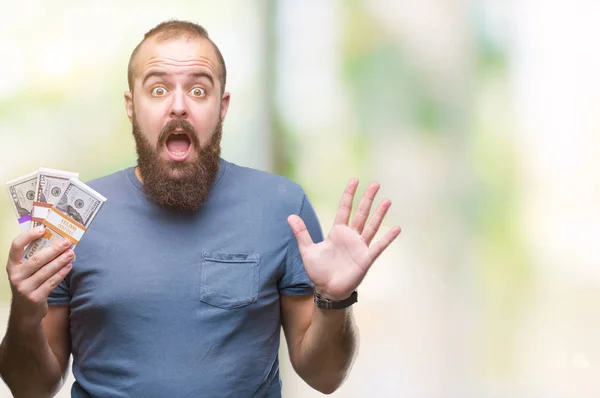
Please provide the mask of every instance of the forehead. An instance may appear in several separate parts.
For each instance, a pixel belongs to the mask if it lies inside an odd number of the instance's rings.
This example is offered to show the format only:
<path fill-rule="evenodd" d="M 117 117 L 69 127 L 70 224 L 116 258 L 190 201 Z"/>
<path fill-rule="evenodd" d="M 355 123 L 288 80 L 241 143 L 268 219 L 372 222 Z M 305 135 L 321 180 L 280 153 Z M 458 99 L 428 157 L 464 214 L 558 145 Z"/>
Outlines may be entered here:
<path fill-rule="evenodd" d="M 192 68 L 196 69 L 200 68 L 204 69 L 215 77 L 219 77 L 219 64 L 215 50 L 212 45 L 207 39 L 201 38 L 197 38 L 180 37 L 162 41 L 158 41 L 154 38 L 147 39 L 140 47 L 138 52 L 135 57 L 134 64 L 136 79 L 142 78 L 146 74 L 157 69 L 173 70 L 174 71 Z"/>

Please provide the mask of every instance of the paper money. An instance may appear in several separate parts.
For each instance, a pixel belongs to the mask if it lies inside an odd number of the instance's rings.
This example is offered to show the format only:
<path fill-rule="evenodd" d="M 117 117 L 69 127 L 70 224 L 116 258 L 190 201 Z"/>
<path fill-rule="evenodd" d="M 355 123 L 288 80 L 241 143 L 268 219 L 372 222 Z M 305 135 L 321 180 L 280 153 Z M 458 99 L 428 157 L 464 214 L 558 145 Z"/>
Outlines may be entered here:
<path fill-rule="evenodd" d="M 23 232 L 27 230 L 31 227 L 31 214 L 33 209 L 33 205 L 35 197 L 35 191 L 37 180 L 38 172 L 36 171 L 14 179 L 10 181 L 6 182 L 6 187 L 12 200 L 11 201 L 17 219 Z"/>
<path fill-rule="evenodd" d="M 39 226 L 46 217 L 48 213 L 48 209 L 58 201 L 64 192 L 71 178 L 78 178 L 79 174 L 77 173 L 59 170 L 44 168 L 38 169 L 38 176 L 35 194 L 34 207 L 32 213 L 32 227 Z"/>
<path fill-rule="evenodd" d="M 43 220 L 43 224 L 46 228 L 45 234 L 40 238 L 30 244 L 25 250 L 25 254 L 24 258 L 27 259 L 40 250 L 50 246 L 55 242 L 64 238 L 70 240 L 73 248 L 79 243 L 85 232 L 104 204 L 106 198 L 85 184 L 75 178 L 73 178 L 67 182 L 64 192 L 54 206 L 49 209 L 47 217 Z"/>

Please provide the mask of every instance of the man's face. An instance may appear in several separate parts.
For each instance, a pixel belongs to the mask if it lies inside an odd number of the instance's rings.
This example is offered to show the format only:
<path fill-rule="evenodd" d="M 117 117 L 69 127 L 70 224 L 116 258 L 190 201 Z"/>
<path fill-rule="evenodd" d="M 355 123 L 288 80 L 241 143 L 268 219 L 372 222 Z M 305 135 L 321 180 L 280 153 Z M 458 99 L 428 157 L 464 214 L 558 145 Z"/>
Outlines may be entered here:
<path fill-rule="evenodd" d="M 191 203 L 198 194 L 205 196 L 208 192 L 196 192 L 198 183 L 203 186 L 203 191 L 209 189 L 216 175 L 220 150 L 221 125 L 229 106 L 229 93 L 221 94 L 220 79 L 221 68 L 211 43 L 204 39 L 190 39 L 183 37 L 158 43 L 152 39 L 147 40 L 140 48 L 135 60 L 135 76 L 133 93 L 125 93 L 127 113 L 132 123 L 138 156 L 139 175 L 149 196 L 161 205 L 189 210 L 197 210 L 201 203 Z M 178 203 L 178 195 L 186 203 Z M 205 197 L 196 200 L 203 203 Z"/>

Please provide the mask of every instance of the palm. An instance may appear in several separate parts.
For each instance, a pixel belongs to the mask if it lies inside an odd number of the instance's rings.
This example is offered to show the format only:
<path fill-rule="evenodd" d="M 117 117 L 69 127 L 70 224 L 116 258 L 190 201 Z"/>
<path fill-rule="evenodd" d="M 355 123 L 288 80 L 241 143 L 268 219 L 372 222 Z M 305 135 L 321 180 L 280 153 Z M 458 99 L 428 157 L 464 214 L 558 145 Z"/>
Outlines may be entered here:
<path fill-rule="evenodd" d="M 349 285 L 359 285 L 369 267 L 368 247 L 357 232 L 347 226 L 335 225 L 324 241 L 309 247 L 302 254 L 305 268 L 309 277 L 316 286 L 325 287 L 328 293 L 335 296 L 343 295 Z"/>
<path fill-rule="evenodd" d="M 379 184 L 372 184 L 365 193 L 359 205 L 352 224 L 348 225 L 352 202 L 358 184 L 358 180 L 352 180 L 343 195 L 334 225 L 324 241 L 314 245 L 302 220 L 296 216 L 291 216 L 288 220 L 298 241 L 300 251 L 307 274 L 320 294 L 333 300 L 339 300 L 347 297 L 358 287 L 375 260 L 383 251 L 400 233 L 400 228 L 394 227 L 381 240 L 369 247 L 372 240 L 378 230 L 391 202 L 384 200 L 367 224 L 367 220 L 373 200 L 379 188 Z"/>

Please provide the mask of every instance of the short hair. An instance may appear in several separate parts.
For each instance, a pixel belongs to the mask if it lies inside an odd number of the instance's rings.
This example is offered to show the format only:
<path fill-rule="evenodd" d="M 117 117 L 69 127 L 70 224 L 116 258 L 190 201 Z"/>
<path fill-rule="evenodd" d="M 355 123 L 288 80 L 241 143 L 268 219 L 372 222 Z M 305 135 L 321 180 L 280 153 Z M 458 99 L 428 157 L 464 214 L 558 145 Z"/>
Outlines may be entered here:
<path fill-rule="evenodd" d="M 224 59 L 218 47 L 210 38 L 205 28 L 193 22 L 177 20 L 169 20 L 159 24 L 147 32 L 141 42 L 134 49 L 130 57 L 128 65 L 128 80 L 129 90 L 133 92 L 135 74 L 135 70 L 134 60 L 142 44 L 149 39 L 154 39 L 158 42 L 165 41 L 181 37 L 194 38 L 202 38 L 208 40 L 214 49 L 221 69 L 220 74 L 221 92 L 223 93 L 225 89 L 226 79 L 226 67 Z"/>

